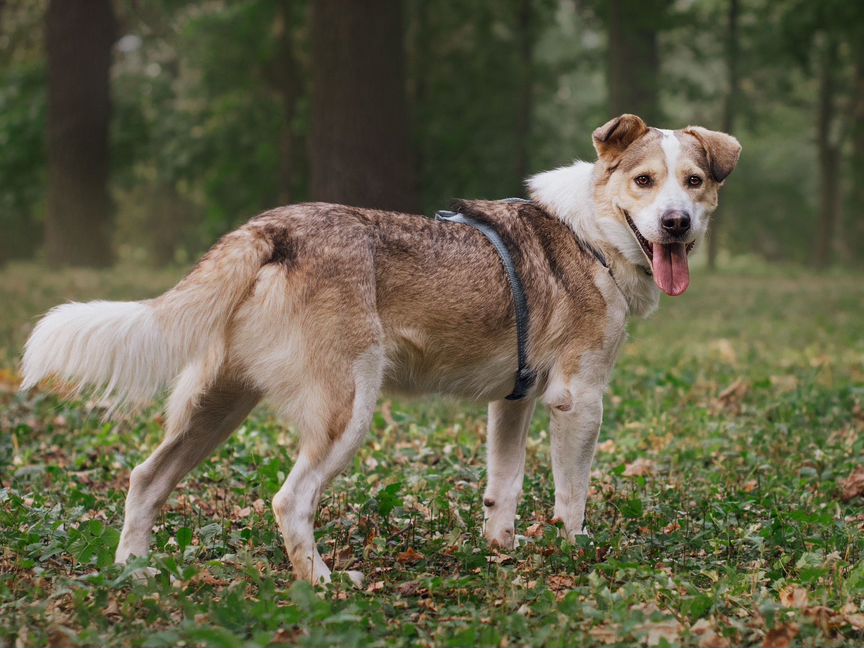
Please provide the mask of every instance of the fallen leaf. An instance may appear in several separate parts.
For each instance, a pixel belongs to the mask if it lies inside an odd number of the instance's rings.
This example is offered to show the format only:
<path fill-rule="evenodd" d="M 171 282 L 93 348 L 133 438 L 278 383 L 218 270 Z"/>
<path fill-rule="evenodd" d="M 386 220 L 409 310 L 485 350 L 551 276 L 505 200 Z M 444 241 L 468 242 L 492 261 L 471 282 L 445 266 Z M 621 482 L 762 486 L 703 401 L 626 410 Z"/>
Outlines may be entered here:
<path fill-rule="evenodd" d="M 700 636 L 698 644 L 699 648 L 730 648 L 731 642 L 725 637 L 716 633 L 713 629 L 709 629 Z"/>
<path fill-rule="evenodd" d="M 713 409 L 717 412 L 725 410 L 736 415 L 741 413 L 742 406 L 742 402 L 750 390 L 750 386 L 748 382 L 742 378 L 738 378 L 723 390 L 718 396 Z"/>
<path fill-rule="evenodd" d="M 609 439 L 603 442 L 602 442 L 597 445 L 597 451 L 604 453 L 614 453 L 616 449 L 616 445 L 613 439 Z"/>
<path fill-rule="evenodd" d="M 547 584 L 550 590 L 557 592 L 565 590 L 569 590 L 573 588 L 575 584 L 574 578 L 566 575 L 551 575 L 547 580 Z"/>
<path fill-rule="evenodd" d="M 654 646 L 660 645 L 661 641 L 665 639 L 668 644 L 677 645 L 680 643 L 679 636 L 683 627 L 675 618 L 663 621 L 646 623 L 640 626 L 640 630 L 647 633 L 647 646 Z"/>
<path fill-rule="evenodd" d="M 723 338 L 712 340 L 708 345 L 708 350 L 718 356 L 726 363 L 734 366 L 738 364 L 738 356 L 730 340 Z"/>
<path fill-rule="evenodd" d="M 804 608 L 807 606 L 808 598 L 808 594 L 805 589 L 797 585 L 789 585 L 780 590 L 779 594 L 780 602 L 784 607 L 793 608 Z"/>
<path fill-rule="evenodd" d="M 793 374 L 787 374 L 785 375 L 773 375 L 769 377 L 771 383 L 779 393 L 786 393 L 794 391 L 798 388 L 798 378 Z"/>
<path fill-rule="evenodd" d="M 419 562 L 425 558 L 423 554 L 417 551 L 413 547 L 409 547 L 406 551 L 399 553 L 397 557 L 397 561 L 402 564 L 407 564 L 412 565 Z"/>
<path fill-rule="evenodd" d="M 671 523 L 665 527 L 664 526 L 663 533 L 666 534 L 670 534 L 681 529 L 681 525 L 680 525 L 677 520 Z"/>
<path fill-rule="evenodd" d="M 841 496 L 844 501 L 848 501 L 864 494 L 864 465 L 857 467 L 847 479 L 840 481 Z"/>
<path fill-rule="evenodd" d="M 612 625 L 595 626 L 589 630 L 589 635 L 593 638 L 605 644 L 614 644 L 620 642 L 617 626 Z"/>
<path fill-rule="evenodd" d="M 639 476 L 648 476 L 654 474 L 655 470 L 655 464 L 652 460 L 644 458 L 638 458 L 633 462 L 626 465 L 623 475 L 628 477 Z"/>
<path fill-rule="evenodd" d="M 789 648 L 794 640 L 797 636 L 799 631 L 797 624 L 790 624 L 776 627 L 766 634 L 762 644 L 763 648 Z"/>
<path fill-rule="evenodd" d="M 858 613 L 844 614 L 843 617 L 847 623 L 857 630 L 864 630 L 864 614 Z"/>
<path fill-rule="evenodd" d="M 541 522 L 536 522 L 528 527 L 525 533 L 526 537 L 533 538 L 541 538 L 544 536 L 545 528 L 545 524 Z"/>
<path fill-rule="evenodd" d="M 370 584 L 365 591 L 368 593 L 374 593 L 379 592 L 384 590 L 385 586 L 384 581 L 377 581 Z"/>

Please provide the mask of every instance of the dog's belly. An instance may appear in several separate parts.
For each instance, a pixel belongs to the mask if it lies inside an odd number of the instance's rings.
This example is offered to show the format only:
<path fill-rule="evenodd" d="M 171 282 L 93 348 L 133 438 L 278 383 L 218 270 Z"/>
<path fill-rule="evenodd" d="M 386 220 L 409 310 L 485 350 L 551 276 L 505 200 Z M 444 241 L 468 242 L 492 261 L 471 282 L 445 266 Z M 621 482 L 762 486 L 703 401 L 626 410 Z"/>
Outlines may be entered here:
<path fill-rule="evenodd" d="M 485 401 L 503 398 L 512 390 L 517 368 L 515 340 L 512 345 L 494 343 L 498 341 L 485 340 L 481 343 L 460 345 L 448 344 L 449 340 L 436 339 L 415 329 L 405 329 L 388 336 L 385 352 L 387 360 L 383 388 L 387 392 L 415 395 L 438 393 Z"/>

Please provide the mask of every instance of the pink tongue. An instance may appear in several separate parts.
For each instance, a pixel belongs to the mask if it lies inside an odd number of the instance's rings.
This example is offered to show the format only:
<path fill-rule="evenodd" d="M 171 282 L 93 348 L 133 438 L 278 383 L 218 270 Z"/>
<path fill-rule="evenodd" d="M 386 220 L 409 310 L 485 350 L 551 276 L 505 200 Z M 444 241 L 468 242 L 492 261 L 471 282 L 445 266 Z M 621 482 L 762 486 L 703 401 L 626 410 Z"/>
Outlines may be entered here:
<path fill-rule="evenodd" d="M 682 294 L 687 290 L 690 280 L 686 247 L 684 243 L 676 243 L 664 244 L 654 243 L 652 248 L 654 280 L 658 287 L 670 296 L 677 296 Z"/>

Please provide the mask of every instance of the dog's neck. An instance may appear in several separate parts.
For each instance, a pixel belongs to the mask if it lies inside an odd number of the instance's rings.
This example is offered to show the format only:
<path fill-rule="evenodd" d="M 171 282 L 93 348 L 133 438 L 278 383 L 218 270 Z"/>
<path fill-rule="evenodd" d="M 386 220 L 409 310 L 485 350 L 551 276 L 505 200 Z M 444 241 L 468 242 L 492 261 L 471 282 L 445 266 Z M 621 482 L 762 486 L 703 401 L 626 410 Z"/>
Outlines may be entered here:
<path fill-rule="evenodd" d="M 534 201 L 568 225 L 578 238 L 602 251 L 608 260 L 614 278 L 625 297 L 631 315 L 646 317 L 656 310 L 659 303 L 660 291 L 643 266 L 628 259 L 623 251 L 628 245 L 632 248 L 631 234 L 627 231 L 627 227 L 611 214 L 606 213 L 596 203 L 594 190 L 595 176 L 595 164 L 583 162 L 577 162 L 572 165 L 536 175 L 528 180 L 529 194 Z"/>

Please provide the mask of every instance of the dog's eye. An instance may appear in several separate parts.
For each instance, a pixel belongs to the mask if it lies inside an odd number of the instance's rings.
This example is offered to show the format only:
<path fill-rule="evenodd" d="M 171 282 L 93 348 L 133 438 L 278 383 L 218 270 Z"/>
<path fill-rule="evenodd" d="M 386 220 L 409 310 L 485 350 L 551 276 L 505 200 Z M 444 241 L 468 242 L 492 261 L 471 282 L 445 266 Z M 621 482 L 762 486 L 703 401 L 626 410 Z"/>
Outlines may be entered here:
<path fill-rule="evenodd" d="M 647 187 L 651 186 L 652 182 L 652 178 L 647 175 L 640 175 L 635 178 L 634 181 L 638 187 Z"/>
<path fill-rule="evenodd" d="M 687 184 L 691 187 L 698 187 L 702 185 L 703 181 L 701 177 L 697 175 L 690 175 L 687 180 Z"/>

